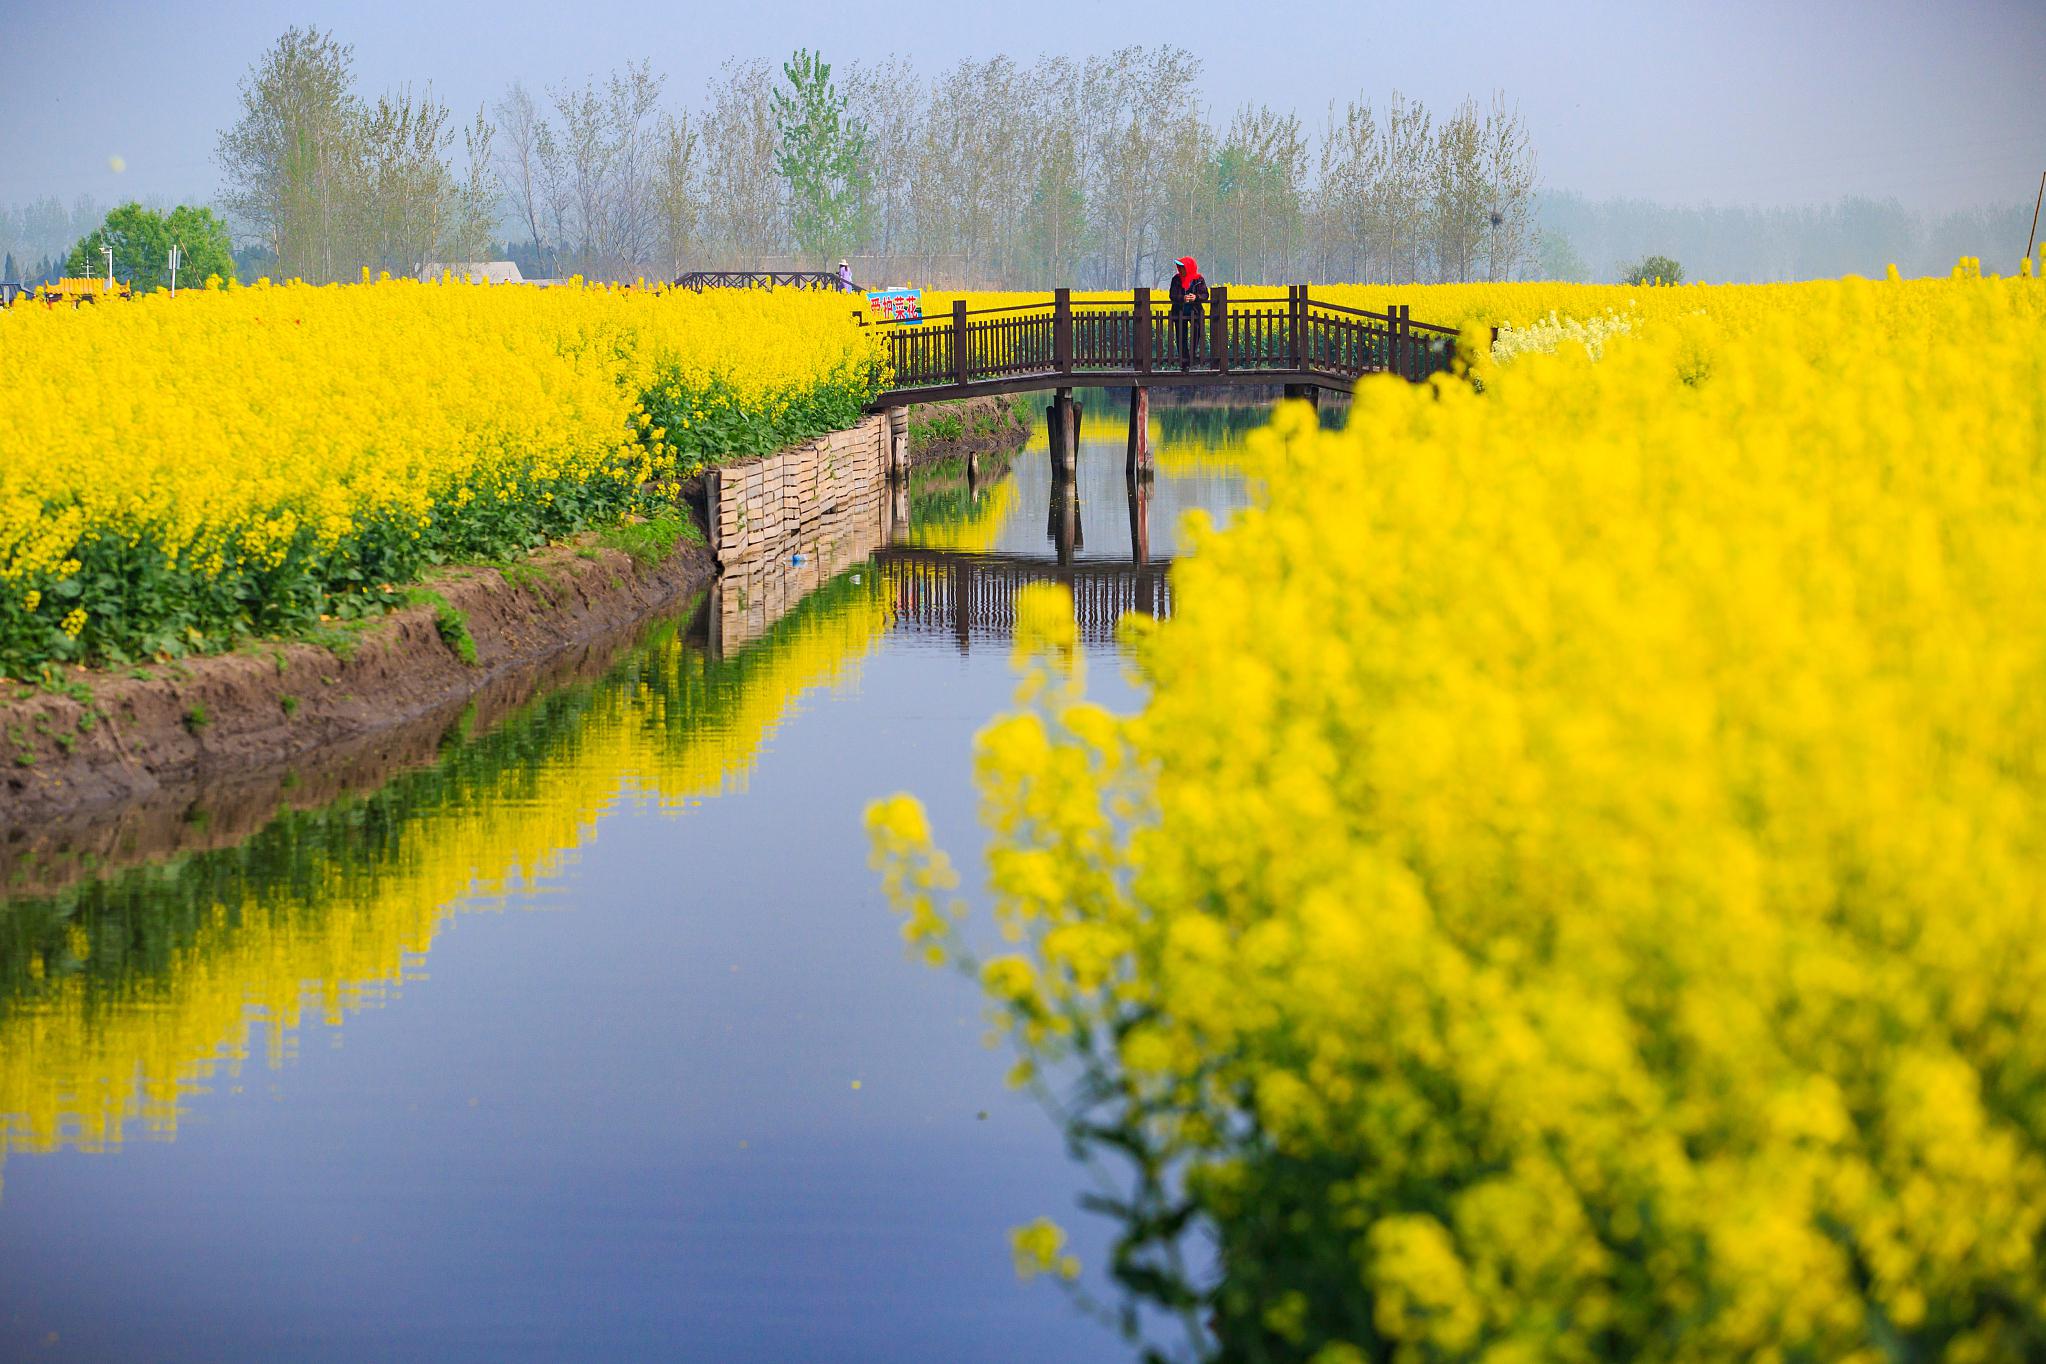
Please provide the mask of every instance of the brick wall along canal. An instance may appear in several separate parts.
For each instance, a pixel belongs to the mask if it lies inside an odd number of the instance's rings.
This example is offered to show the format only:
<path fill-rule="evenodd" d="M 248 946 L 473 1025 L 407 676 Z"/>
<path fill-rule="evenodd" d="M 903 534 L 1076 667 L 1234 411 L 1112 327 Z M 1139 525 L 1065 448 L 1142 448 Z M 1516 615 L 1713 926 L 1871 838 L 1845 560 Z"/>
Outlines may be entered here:
<path fill-rule="evenodd" d="M 1072 559 L 1076 577 L 1133 593 L 1132 531 L 1155 561 L 1173 556 L 1178 514 L 1197 505 L 1224 517 L 1247 498 L 1242 477 L 1221 464 L 1164 465 L 1136 525 L 1125 493 L 1121 432 L 1083 449 L 1076 498 L 1055 499 L 1041 447 L 977 490 L 941 474 L 917 486 L 897 548 L 848 566 L 769 618 L 718 598 L 476 732 L 450 731 L 437 758 L 333 804 L 291 812 L 228 847 L 193 812 L 188 850 L 133 848 L 138 865 L 91 880 L 48 867 L 0 913 L 0 1358 L 284 1358 L 1121 1359 L 1128 1350 L 1049 1287 L 1016 1282 L 1005 1231 L 1040 1214 L 1065 1221 L 1097 1278 L 1102 1230 L 1073 1211 L 1083 1181 L 1046 1117 L 1002 1085 L 1008 1059 L 985 1049 L 979 992 L 908 960 L 867 866 L 859 813 L 868 798 L 907 787 L 926 795 L 945 846 L 977 846 L 968 759 L 972 734 L 1007 703 L 1012 684 L 999 590 L 1029 563 Z M 1134 703 L 1105 632 L 1089 630 L 1092 694 L 1112 706 Z M 959 583 L 973 611 L 946 610 Z"/>

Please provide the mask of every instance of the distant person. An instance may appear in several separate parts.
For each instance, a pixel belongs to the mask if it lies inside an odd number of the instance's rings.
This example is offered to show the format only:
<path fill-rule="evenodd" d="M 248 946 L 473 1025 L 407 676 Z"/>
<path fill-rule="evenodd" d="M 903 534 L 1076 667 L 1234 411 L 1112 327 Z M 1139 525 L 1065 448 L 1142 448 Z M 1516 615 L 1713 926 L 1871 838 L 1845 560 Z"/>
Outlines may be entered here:
<path fill-rule="evenodd" d="M 1183 373 L 1190 368 L 1210 289 L 1192 257 L 1181 257 L 1176 262 L 1178 270 L 1171 282 L 1169 315 Z"/>
<path fill-rule="evenodd" d="M 848 259 L 841 259 L 838 263 L 837 270 L 838 282 L 842 291 L 850 292 L 855 290 Z"/>

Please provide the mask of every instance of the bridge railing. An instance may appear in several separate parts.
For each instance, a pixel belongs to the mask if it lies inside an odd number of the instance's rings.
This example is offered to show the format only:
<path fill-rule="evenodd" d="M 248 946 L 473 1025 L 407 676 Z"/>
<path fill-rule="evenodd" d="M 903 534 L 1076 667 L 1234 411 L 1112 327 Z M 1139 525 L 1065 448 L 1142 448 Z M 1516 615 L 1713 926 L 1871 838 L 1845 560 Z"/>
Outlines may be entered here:
<path fill-rule="evenodd" d="M 675 286 L 700 292 L 703 288 L 753 288 L 772 289 L 778 287 L 832 291 L 849 291 L 836 273 L 820 271 L 696 271 L 683 274 L 675 280 Z M 856 287 L 849 292 L 858 292 Z"/>
<path fill-rule="evenodd" d="M 1275 381 L 1320 377 L 1349 380 L 1386 371 L 1417 381 L 1450 367 L 1456 329 L 1414 321 L 1403 305 L 1378 313 L 1315 300 L 1306 286 L 1232 296 L 1226 286 L 1213 289 L 1201 320 L 1171 318 L 1165 297 L 1148 289 L 1075 303 L 1066 289 L 1044 301 L 975 310 L 956 299 L 950 312 L 919 322 L 882 322 L 896 390 L 936 389 L 959 390 L 1038 379 L 1055 384 L 1059 379 L 1137 381 L 1152 374 L 1201 376 L 1196 383 L 1270 374 Z"/>

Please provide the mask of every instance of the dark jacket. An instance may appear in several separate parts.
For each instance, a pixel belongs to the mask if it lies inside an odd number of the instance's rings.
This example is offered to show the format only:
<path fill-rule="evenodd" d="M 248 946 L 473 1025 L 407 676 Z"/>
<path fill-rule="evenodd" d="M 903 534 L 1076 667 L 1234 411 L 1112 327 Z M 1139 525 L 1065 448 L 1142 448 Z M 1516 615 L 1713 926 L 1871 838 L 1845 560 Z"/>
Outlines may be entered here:
<path fill-rule="evenodd" d="M 1203 276 L 1196 272 L 1189 283 L 1183 284 L 1176 271 L 1169 286 L 1170 316 L 1198 321 L 1204 317 L 1205 304 L 1209 294 L 1209 287 Z"/>

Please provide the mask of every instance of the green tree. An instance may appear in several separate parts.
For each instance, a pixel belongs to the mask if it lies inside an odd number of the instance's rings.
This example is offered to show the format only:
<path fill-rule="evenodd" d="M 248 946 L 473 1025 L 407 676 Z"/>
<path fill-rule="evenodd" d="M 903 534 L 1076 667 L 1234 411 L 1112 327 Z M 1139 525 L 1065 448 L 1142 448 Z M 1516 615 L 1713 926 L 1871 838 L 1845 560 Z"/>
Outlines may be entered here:
<path fill-rule="evenodd" d="M 1681 265 L 1673 259 L 1660 255 L 1650 255 L 1630 271 L 1623 282 L 1634 285 L 1652 284 L 1674 285 L 1682 282 L 1683 272 Z"/>
<path fill-rule="evenodd" d="M 1535 248 L 1538 278 L 1551 281 L 1581 281 L 1587 278 L 1589 271 L 1582 258 L 1569 238 L 1559 232 L 1543 231 L 1536 235 Z"/>
<path fill-rule="evenodd" d="M 173 245 L 179 246 L 182 257 L 178 272 L 180 280 L 196 287 L 212 274 L 230 279 L 236 272 L 227 225 L 208 208 L 180 205 L 167 215 L 131 202 L 111 210 L 99 227 L 75 244 L 65 262 L 66 275 L 102 275 L 106 267 L 103 246 L 112 245 L 114 278 L 129 283 L 139 293 L 169 286 L 168 250 Z"/>
<path fill-rule="evenodd" d="M 772 111 L 778 142 L 774 166 L 789 189 L 792 230 L 797 246 L 805 255 L 819 260 L 851 249 L 869 235 L 868 152 L 870 137 L 864 124 L 848 112 L 848 102 L 832 82 L 830 65 L 807 49 L 799 49 L 781 68 L 786 85 L 772 90 Z"/>

